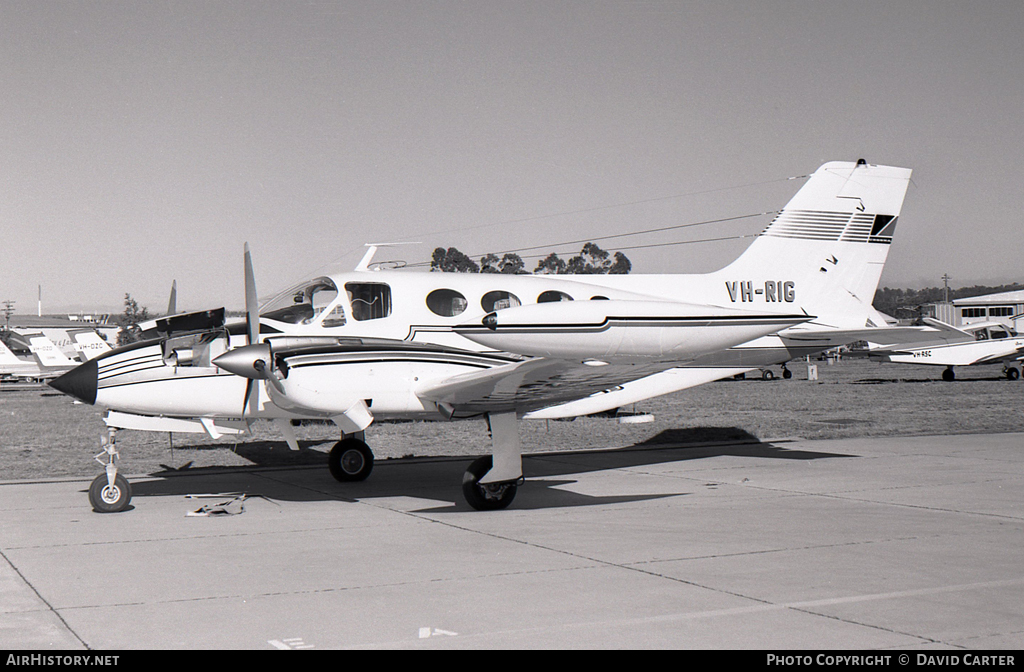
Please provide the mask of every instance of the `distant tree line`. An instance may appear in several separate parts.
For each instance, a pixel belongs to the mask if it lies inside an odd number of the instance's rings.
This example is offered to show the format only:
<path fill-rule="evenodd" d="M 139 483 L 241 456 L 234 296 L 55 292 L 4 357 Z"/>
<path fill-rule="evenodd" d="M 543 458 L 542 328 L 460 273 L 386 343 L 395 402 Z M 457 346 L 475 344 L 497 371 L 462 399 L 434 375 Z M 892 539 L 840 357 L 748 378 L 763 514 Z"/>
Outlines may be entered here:
<path fill-rule="evenodd" d="M 580 254 L 565 260 L 553 252 L 540 261 L 532 272 L 536 274 L 628 274 L 631 269 L 631 261 L 619 251 L 611 254 L 593 243 L 589 242 L 583 246 Z M 494 254 L 488 254 L 482 257 L 478 263 L 454 247 L 445 248 L 439 247 L 433 251 L 430 271 L 517 274 L 530 274 L 523 259 L 515 253 L 506 253 L 500 258 Z"/>
<path fill-rule="evenodd" d="M 139 337 L 139 333 L 138 324 L 150 319 L 148 308 L 139 306 L 136 300 L 132 298 L 130 294 L 126 292 L 124 301 L 125 311 L 115 319 L 116 323 L 121 327 L 117 334 L 117 345 L 122 346 L 137 341 Z"/>
<path fill-rule="evenodd" d="M 919 290 L 909 289 L 893 289 L 886 287 L 877 290 L 873 300 L 874 308 L 886 314 L 900 319 L 918 317 L 920 305 L 941 302 L 945 300 L 945 287 L 932 287 Z M 1024 289 L 1024 285 L 1015 283 L 1010 285 L 994 286 L 984 286 L 978 285 L 956 289 L 949 288 L 949 300 L 1013 291 Z"/>

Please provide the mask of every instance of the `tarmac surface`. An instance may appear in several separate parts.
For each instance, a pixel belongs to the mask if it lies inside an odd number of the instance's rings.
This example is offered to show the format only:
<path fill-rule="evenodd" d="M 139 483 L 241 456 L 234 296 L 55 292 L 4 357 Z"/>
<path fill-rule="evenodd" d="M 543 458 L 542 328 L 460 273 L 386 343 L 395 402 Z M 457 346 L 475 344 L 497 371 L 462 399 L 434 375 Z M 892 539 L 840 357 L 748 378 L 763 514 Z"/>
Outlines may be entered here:
<path fill-rule="evenodd" d="M 324 468 L 198 471 L 133 479 L 132 509 L 118 514 L 94 514 L 86 498 L 87 481 L 0 483 L 0 649 L 75 649 L 608 648 L 972 650 L 1024 649 L 1024 434 L 881 438 L 610 450 L 525 456 L 526 481 L 509 510 L 477 513 L 464 504 L 460 486 L 467 459 L 422 459 L 378 462 L 366 483 L 337 484 Z M 246 493 L 247 499 L 189 497 L 196 494 Z M 224 504 L 225 514 L 185 515 Z"/>

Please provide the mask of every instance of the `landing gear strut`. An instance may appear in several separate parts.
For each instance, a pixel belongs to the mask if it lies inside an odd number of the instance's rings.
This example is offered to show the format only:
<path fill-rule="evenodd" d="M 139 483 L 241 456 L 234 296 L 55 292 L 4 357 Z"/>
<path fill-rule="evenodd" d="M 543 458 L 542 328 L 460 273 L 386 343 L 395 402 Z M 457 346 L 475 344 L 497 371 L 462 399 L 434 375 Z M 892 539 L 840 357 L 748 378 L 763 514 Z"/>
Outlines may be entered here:
<path fill-rule="evenodd" d="M 95 456 L 96 461 L 105 467 L 105 473 L 95 478 L 89 489 L 89 499 L 94 511 L 101 513 L 111 513 L 123 511 L 128 507 L 132 496 L 130 484 L 124 477 L 118 474 L 116 465 L 118 454 L 115 446 L 114 429 L 110 427 L 106 436 L 102 440 L 103 450 Z"/>

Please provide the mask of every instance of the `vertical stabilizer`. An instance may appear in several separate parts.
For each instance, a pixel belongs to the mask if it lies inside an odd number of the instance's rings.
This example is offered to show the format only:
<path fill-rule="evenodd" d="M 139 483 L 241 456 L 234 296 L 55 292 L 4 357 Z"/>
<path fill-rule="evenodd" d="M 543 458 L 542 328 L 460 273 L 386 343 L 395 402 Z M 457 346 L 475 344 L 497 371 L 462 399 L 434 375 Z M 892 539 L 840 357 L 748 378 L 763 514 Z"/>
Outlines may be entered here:
<path fill-rule="evenodd" d="M 755 241 L 737 260 L 714 275 L 724 282 L 731 304 L 762 303 L 802 309 L 819 317 L 818 323 L 847 328 L 883 325 L 880 315 L 871 306 L 887 256 L 910 179 L 911 169 L 867 164 L 863 160 L 856 162 L 832 162 L 822 165 Z"/>
<path fill-rule="evenodd" d="M 176 302 L 176 280 L 172 280 L 172 285 L 170 293 L 168 306 L 166 315 L 173 315 L 177 313 Z"/>
<path fill-rule="evenodd" d="M 94 330 L 84 330 L 80 331 L 68 332 L 73 337 L 75 350 L 78 351 L 80 359 L 84 362 L 94 358 L 112 349 L 110 345 Z"/>
<path fill-rule="evenodd" d="M 30 348 L 32 352 L 36 357 L 41 365 L 45 367 L 69 367 L 74 365 L 75 363 L 63 354 L 47 337 L 40 333 L 27 336 L 30 344 Z"/>
<path fill-rule="evenodd" d="M 0 342 L 0 365 L 20 365 L 25 363 L 15 355 L 1 339 Z"/>

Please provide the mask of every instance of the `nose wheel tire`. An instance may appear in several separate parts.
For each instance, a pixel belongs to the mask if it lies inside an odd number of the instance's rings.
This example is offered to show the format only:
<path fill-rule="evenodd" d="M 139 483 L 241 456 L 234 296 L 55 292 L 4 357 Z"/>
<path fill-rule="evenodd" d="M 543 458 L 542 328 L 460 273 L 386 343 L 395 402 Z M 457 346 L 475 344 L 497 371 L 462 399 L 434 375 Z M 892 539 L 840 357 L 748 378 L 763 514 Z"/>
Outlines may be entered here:
<path fill-rule="evenodd" d="M 355 438 L 348 438 L 340 441 L 331 449 L 328 459 L 329 468 L 333 477 L 340 482 L 364 481 L 371 473 L 374 461 L 373 453 L 367 444 Z"/>
<path fill-rule="evenodd" d="M 89 500 L 95 512 L 103 513 L 111 513 L 124 511 L 128 506 L 132 496 L 130 484 L 122 475 L 116 475 L 113 485 L 109 485 L 107 475 L 101 473 L 92 483 L 89 489 Z"/>
<path fill-rule="evenodd" d="M 508 507 L 515 497 L 519 481 L 482 484 L 478 482 L 492 467 L 493 462 L 491 456 L 485 456 L 477 459 L 470 465 L 464 475 L 462 487 L 464 496 L 471 507 L 477 510 L 499 510 Z"/>

